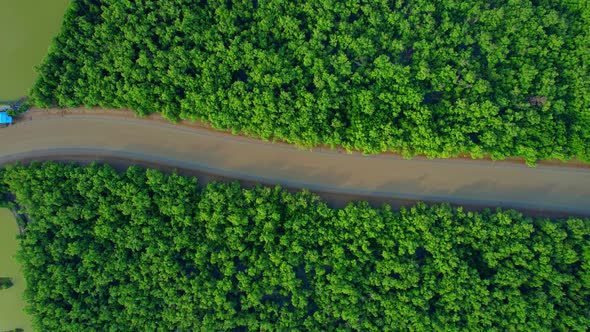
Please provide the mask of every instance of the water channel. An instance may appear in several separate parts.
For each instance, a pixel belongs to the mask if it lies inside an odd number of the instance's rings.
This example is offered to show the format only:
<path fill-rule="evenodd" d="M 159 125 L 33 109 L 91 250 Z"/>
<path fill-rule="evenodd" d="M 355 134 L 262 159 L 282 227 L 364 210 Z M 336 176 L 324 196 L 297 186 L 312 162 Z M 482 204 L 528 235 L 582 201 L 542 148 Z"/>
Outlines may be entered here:
<path fill-rule="evenodd" d="M 14 258 L 18 245 L 17 234 L 18 236 L 18 228 L 14 217 L 8 209 L 4 208 L 0 208 L 0 277 L 10 277 L 14 285 L 7 289 L 0 289 L 0 331 L 9 331 L 20 328 L 26 331 L 31 331 L 31 326 L 30 317 L 24 313 L 25 302 L 23 299 L 23 294 L 26 284 L 19 267 Z"/>
<path fill-rule="evenodd" d="M 0 103 L 14 100 L 27 95 L 36 78 L 34 67 L 40 64 L 46 54 L 52 38 L 58 33 L 63 17 L 70 0 L 0 0 L 0 20 L 2 24 L 0 31 Z M 23 312 L 25 302 L 22 297 L 26 285 L 18 265 L 14 259 L 18 244 L 16 237 L 19 232 L 14 218 L 9 210 L 2 208 L 0 212 L 0 277 L 10 277 L 14 285 L 8 289 L 0 290 L 0 331 L 8 331 L 19 328 L 25 331 L 31 331 L 30 317 Z"/>
<path fill-rule="evenodd" d="M 0 0 L 0 21 L 2 25 L 0 29 L 0 102 L 14 100 L 26 95 L 36 79 L 34 67 L 40 64 L 47 52 L 51 40 L 57 33 L 60 27 L 63 16 L 70 0 Z"/>

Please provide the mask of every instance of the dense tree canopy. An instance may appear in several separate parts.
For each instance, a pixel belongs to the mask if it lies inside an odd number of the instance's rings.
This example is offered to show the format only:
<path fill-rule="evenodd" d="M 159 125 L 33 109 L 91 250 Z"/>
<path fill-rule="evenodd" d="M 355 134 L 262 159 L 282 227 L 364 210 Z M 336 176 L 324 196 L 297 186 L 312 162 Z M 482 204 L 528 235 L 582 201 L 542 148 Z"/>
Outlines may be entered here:
<path fill-rule="evenodd" d="M 82 167 L 52 163 L 3 168 L 0 172 L 1 186 L 16 195 L 16 201 L 28 217 L 18 254 L 28 286 L 25 294 L 39 331 L 91 331 L 294 330 L 357 330 L 361 331 L 404 330 L 466 330 L 587 331 L 590 325 L 590 220 L 571 218 L 564 220 L 530 219 L 514 211 L 489 211 L 474 213 L 444 205 L 428 206 L 423 204 L 393 212 L 388 205 L 376 210 L 363 203 L 350 204 L 343 210 L 329 208 L 310 192 L 289 193 L 279 188 L 242 189 L 238 184 L 211 183 L 200 189 L 195 179 L 132 167 L 122 174 L 107 166 Z"/>
<path fill-rule="evenodd" d="M 590 28 L 590 7 L 585 0 L 447 0 L 311 1 L 275 0 L 241 1 L 73 0 L 62 28 L 41 68 L 32 96 L 36 105 L 129 107 L 141 114 L 160 112 L 169 119 L 200 119 L 220 129 L 230 129 L 266 139 L 276 138 L 306 146 L 328 144 L 371 153 L 387 151 L 443 157 L 464 153 L 477 157 L 488 154 L 495 158 L 523 156 L 529 161 L 554 158 L 590 160 Z"/>

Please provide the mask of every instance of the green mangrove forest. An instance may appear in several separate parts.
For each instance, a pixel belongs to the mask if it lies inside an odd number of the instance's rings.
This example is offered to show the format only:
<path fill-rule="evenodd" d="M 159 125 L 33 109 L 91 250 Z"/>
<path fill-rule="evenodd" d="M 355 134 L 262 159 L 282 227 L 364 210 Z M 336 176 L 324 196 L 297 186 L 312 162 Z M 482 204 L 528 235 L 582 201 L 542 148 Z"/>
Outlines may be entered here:
<path fill-rule="evenodd" d="M 461 154 L 498 159 L 521 155 L 529 164 L 541 159 L 590 160 L 590 7 L 587 0 L 449 0 L 303 1 L 299 0 L 241 1 L 72 0 L 63 25 L 40 69 L 31 97 L 38 106 L 130 108 L 143 115 L 157 111 L 170 120 L 193 119 L 210 123 L 215 127 L 269 140 L 277 139 L 307 147 L 320 145 L 337 146 L 369 153 L 392 151 L 408 157 L 420 154 L 430 157 L 449 157 Z"/>
<path fill-rule="evenodd" d="M 466 330 L 587 331 L 590 327 L 590 219 L 571 218 L 556 220 L 526 217 L 513 210 L 486 210 L 474 213 L 446 205 L 428 206 L 422 203 L 395 211 L 386 205 L 374 209 L 365 202 L 351 203 L 343 209 L 330 208 L 310 191 L 290 193 L 278 187 L 242 188 L 239 183 L 212 182 L 202 187 L 195 178 L 132 167 L 121 173 L 109 166 L 36 163 L 26 166 L 8 166 L 0 170 L 0 192 L 10 193 L 26 220 L 18 254 L 27 283 L 25 297 L 36 328 L 40 331 L 146 331 L 299 330 L 320 331 Z"/>

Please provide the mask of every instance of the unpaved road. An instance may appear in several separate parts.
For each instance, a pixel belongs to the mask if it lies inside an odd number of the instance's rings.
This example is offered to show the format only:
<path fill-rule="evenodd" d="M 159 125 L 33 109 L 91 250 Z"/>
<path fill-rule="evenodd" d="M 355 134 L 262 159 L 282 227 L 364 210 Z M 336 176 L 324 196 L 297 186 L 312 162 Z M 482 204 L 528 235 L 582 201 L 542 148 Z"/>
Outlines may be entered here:
<path fill-rule="evenodd" d="M 0 165 L 10 161 L 50 155 L 108 155 L 212 173 L 228 177 L 320 191 L 367 197 L 393 197 L 405 200 L 444 201 L 459 204 L 508 207 L 569 213 L 579 215 L 590 215 L 590 168 L 543 165 L 532 168 L 514 163 L 464 160 L 431 160 L 419 159 L 407 160 L 391 155 L 366 156 L 323 150 L 303 151 L 291 145 L 266 143 L 255 140 L 197 128 L 168 124 L 161 121 L 136 119 L 131 116 L 90 113 L 71 114 L 64 117 L 53 115 L 49 116 L 40 110 L 26 115 L 31 119 L 0 130 Z"/>

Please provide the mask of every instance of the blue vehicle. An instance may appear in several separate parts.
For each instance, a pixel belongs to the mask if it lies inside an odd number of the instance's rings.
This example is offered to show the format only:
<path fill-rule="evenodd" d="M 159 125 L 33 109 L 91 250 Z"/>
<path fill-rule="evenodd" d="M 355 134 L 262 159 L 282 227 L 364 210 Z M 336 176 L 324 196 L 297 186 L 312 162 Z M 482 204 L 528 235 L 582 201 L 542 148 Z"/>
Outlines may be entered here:
<path fill-rule="evenodd" d="M 0 127 L 6 127 L 12 124 L 13 123 L 13 119 L 12 116 L 9 116 L 6 111 L 1 111 L 0 114 Z"/>

